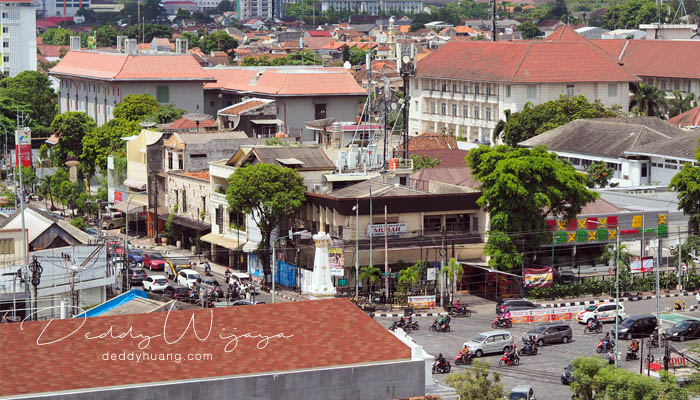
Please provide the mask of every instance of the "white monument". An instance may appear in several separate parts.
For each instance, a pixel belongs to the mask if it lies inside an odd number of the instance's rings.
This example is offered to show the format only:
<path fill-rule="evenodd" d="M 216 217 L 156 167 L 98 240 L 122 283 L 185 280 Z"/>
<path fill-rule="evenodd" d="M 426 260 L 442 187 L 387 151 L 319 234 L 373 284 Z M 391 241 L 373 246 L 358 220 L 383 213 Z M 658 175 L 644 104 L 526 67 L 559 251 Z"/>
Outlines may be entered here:
<path fill-rule="evenodd" d="M 335 295 L 336 291 L 332 281 L 330 272 L 328 247 L 331 239 L 330 235 L 324 232 L 324 223 L 322 215 L 320 221 L 320 232 L 313 236 L 316 248 L 315 252 L 314 267 L 311 279 L 311 283 L 310 294 L 315 297 L 331 297 Z"/>

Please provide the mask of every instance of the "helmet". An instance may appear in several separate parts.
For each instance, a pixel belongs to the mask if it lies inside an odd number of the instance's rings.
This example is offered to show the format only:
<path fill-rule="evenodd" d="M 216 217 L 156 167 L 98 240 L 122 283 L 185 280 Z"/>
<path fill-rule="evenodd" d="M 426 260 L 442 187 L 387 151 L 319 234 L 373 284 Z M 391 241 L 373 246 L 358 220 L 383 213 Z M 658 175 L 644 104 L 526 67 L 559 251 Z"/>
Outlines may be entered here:
<path fill-rule="evenodd" d="M 439 353 L 438 358 L 442 358 L 443 357 L 442 353 Z"/>

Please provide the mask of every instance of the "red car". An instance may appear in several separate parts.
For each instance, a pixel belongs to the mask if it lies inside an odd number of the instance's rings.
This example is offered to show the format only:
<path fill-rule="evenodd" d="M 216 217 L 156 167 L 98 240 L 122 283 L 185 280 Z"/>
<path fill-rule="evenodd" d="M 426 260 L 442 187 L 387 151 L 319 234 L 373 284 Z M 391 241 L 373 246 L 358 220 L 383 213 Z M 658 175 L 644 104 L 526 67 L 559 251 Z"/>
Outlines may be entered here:
<path fill-rule="evenodd" d="M 156 252 L 151 253 L 147 253 L 142 257 L 143 263 L 144 268 L 147 268 L 152 271 L 155 270 L 165 271 L 165 264 L 166 262 L 162 254 Z"/>

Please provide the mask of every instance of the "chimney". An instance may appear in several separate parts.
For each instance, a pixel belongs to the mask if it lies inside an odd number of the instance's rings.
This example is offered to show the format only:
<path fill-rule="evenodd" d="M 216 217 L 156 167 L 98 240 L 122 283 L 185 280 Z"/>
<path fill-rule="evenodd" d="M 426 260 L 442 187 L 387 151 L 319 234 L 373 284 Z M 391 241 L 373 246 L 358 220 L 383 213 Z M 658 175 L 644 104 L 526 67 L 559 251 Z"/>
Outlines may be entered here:
<path fill-rule="evenodd" d="M 80 36 L 71 36 L 70 39 L 70 50 L 72 51 L 81 49 L 81 40 Z"/>
<path fill-rule="evenodd" d="M 137 48 L 137 43 L 136 39 L 126 39 L 125 42 L 125 53 L 129 55 L 136 55 L 138 47 Z"/>
<path fill-rule="evenodd" d="M 176 41 L 176 53 L 179 54 L 187 54 L 188 50 L 188 40 L 186 39 L 177 38 Z"/>
<path fill-rule="evenodd" d="M 124 46 L 125 48 L 124 42 L 128 37 L 126 36 L 117 36 L 117 52 L 121 53 L 124 52 Z"/>

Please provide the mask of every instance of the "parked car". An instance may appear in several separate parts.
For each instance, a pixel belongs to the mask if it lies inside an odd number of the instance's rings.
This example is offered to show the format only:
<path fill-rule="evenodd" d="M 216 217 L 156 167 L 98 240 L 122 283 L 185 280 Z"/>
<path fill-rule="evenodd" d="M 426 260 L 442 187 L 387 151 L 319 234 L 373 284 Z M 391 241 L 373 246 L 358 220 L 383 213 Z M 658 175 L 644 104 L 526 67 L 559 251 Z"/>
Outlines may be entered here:
<path fill-rule="evenodd" d="M 173 299 L 185 302 L 190 302 L 190 291 L 187 287 L 176 285 L 171 284 L 166 287 L 163 291 L 164 296 Z"/>
<path fill-rule="evenodd" d="M 654 332 L 657 326 L 657 321 L 656 316 L 649 314 L 642 314 L 638 315 L 633 315 L 622 321 L 622 322 L 618 327 L 619 334 L 621 339 L 638 337 L 648 337 Z M 615 338 L 615 330 L 614 327 L 611 331 L 611 336 Z"/>
<path fill-rule="evenodd" d="M 522 337 L 524 343 L 530 336 L 534 336 L 538 346 L 543 346 L 544 344 L 555 343 L 567 343 L 572 340 L 573 335 L 572 331 L 568 324 L 564 323 L 551 323 L 547 324 L 540 324 L 527 331 Z"/>
<path fill-rule="evenodd" d="M 203 287 L 213 290 L 214 295 L 218 298 L 220 297 L 224 297 L 224 293 L 223 289 L 219 283 L 215 278 L 205 276 L 201 278 L 201 283 L 202 287 Z"/>
<path fill-rule="evenodd" d="M 143 287 L 145 291 L 157 292 L 161 292 L 169 285 L 169 281 L 167 280 L 165 276 L 159 275 L 151 275 L 146 278 L 143 282 Z"/>
<path fill-rule="evenodd" d="M 700 321 L 696 320 L 683 320 L 677 323 L 672 327 L 665 329 L 664 335 L 667 339 L 672 340 L 677 340 L 682 342 L 688 339 L 695 339 L 700 338 Z"/>
<path fill-rule="evenodd" d="M 561 380 L 562 384 L 567 385 L 571 384 L 573 381 L 573 368 L 572 364 L 568 364 L 562 373 Z"/>
<path fill-rule="evenodd" d="M 240 306 L 258 304 L 265 304 L 265 302 L 263 301 L 256 301 L 254 304 L 251 300 L 247 300 L 243 299 L 241 300 L 237 300 L 230 304 L 233 306 Z"/>
<path fill-rule="evenodd" d="M 108 229 L 110 230 L 124 227 L 126 222 L 125 216 L 115 213 L 114 214 L 102 216 L 101 227 L 103 229 Z"/>
<path fill-rule="evenodd" d="M 496 306 L 496 314 L 499 314 L 506 310 L 511 311 L 535 309 L 536 308 L 542 308 L 542 306 L 523 299 L 505 299 L 498 302 Z"/>
<path fill-rule="evenodd" d="M 200 277 L 198 272 L 191 269 L 183 269 L 178 273 L 177 278 L 177 283 L 181 285 L 191 289 Z"/>
<path fill-rule="evenodd" d="M 534 389 L 530 386 L 515 386 L 511 391 L 509 395 L 508 400 L 536 400 L 534 393 Z"/>
<path fill-rule="evenodd" d="M 615 303 L 599 303 L 597 304 L 591 305 L 581 311 L 577 315 L 577 322 L 587 324 L 593 320 L 595 315 L 598 314 L 598 319 L 602 322 L 608 321 L 615 322 Z M 625 313 L 623 304 L 618 304 L 618 313 L 619 321 L 622 321 L 625 317 Z"/>
<path fill-rule="evenodd" d="M 148 276 L 144 270 L 140 268 L 129 268 L 128 271 L 128 277 L 130 285 L 134 286 L 135 285 L 141 285 L 142 283 Z"/>
<path fill-rule="evenodd" d="M 139 264 L 143 263 L 143 258 L 145 254 L 144 250 L 138 249 L 130 249 L 128 253 L 128 257 L 127 257 L 129 262 L 135 264 Z"/>
<path fill-rule="evenodd" d="M 145 253 L 143 257 L 142 256 L 144 269 L 145 267 L 152 271 L 155 270 L 165 271 L 165 259 L 161 253 L 157 252 L 153 252 L 149 253 Z"/>
<path fill-rule="evenodd" d="M 514 340 L 512 336 L 508 331 L 502 330 L 481 332 L 480 334 L 464 343 L 462 347 L 467 346 L 472 354 L 476 357 L 480 357 L 484 354 L 491 353 L 501 353 L 511 350 L 514 343 Z"/>

